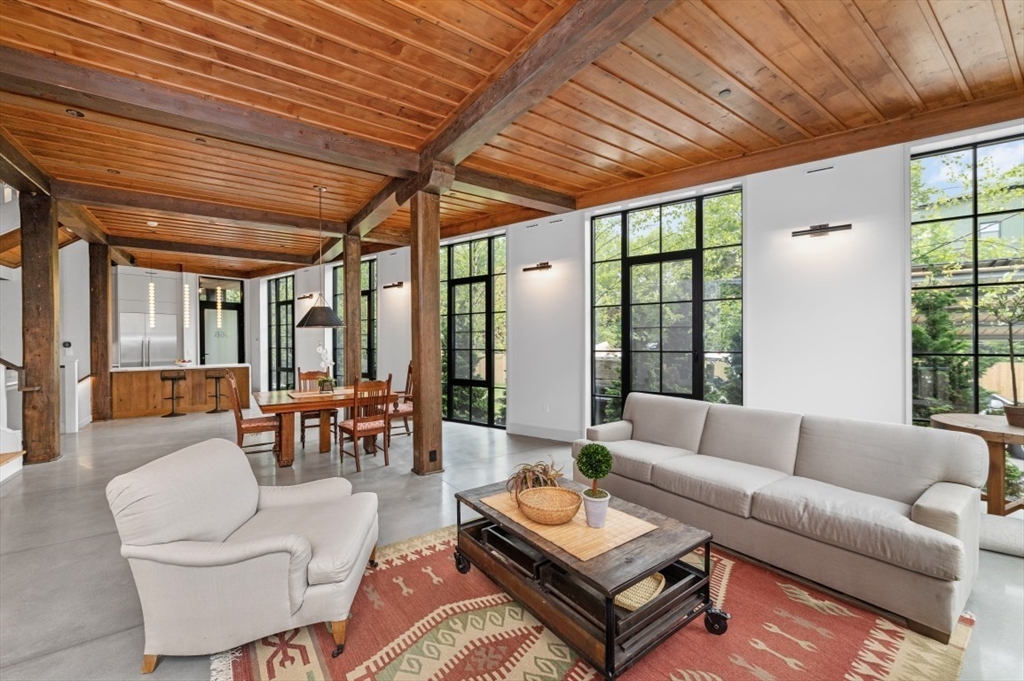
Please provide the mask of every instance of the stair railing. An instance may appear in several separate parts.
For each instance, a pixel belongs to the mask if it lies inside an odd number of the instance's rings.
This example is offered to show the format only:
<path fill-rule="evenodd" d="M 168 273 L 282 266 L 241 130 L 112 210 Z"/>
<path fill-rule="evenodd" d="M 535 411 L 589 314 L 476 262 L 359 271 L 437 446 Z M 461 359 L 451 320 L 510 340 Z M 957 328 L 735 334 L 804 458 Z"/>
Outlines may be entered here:
<path fill-rule="evenodd" d="M 0 356 L 0 365 L 15 372 L 18 378 L 18 392 L 34 392 L 42 390 L 39 386 L 30 387 L 25 385 L 25 371 L 24 367 L 4 359 Z"/>

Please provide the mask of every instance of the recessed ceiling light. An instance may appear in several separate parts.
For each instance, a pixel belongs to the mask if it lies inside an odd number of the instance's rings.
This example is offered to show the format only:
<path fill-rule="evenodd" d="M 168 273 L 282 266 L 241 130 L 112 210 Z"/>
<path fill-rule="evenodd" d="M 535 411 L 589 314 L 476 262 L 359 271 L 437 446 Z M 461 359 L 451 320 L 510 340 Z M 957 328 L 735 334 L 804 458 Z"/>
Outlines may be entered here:
<path fill-rule="evenodd" d="M 65 112 L 70 116 L 78 118 L 82 118 L 86 115 L 79 110 L 68 108 Z"/>
<path fill-rule="evenodd" d="M 107 172 L 111 174 L 117 175 L 121 174 L 119 170 L 113 169 L 107 169 Z"/>
<path fill-rule="evenodd" d="M 727 88 L 725 88 L 718 93 L 718 96 L 722 98 L 726 98 L 730 96 L 732 93 L 731 89 Z"/>
<path fill-rule="evenodd" d="M 150 227 L 154 227 L 158 226 L 159 222 L 152 220 L 146 221 L 146 225 Z"/>

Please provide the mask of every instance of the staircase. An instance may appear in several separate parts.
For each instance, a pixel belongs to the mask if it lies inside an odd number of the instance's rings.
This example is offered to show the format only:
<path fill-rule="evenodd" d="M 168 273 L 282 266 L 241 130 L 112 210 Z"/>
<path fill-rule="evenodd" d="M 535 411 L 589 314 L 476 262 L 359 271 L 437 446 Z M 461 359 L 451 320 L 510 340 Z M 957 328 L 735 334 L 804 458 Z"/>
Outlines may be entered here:
<path fill-rule="evenodd" d="M 22 431 L 7 428 L 7 372 L 9 364 L 0 360 L 0 390 L 0 485 L 21 471 L 25 452 L 22 447 Z"/>

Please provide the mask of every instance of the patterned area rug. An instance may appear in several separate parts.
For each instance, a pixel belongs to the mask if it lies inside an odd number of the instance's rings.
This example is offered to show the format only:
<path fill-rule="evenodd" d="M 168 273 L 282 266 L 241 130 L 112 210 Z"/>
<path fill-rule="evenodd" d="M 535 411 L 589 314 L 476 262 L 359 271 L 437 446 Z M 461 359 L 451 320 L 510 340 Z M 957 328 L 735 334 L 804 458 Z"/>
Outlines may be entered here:
<path fill-rule="evenodd" d="M 455 539 L 452 527 L 379 549 L 377 569 L 367 571 L 353 607 L 344 654 L 332 659 L 333 639 L 325 625 L 319 624 L 274 635 L 211 658 L 211 681 L 281 681 L 331 679 L 338 681 L 504 681 L 583 681 L 601 678 L 591 667 L 474 567 L 467 576 L 457 573 L 452 556 Z M 806 680 L 880 681 L 957 679 L 974 621 L 964 615 L 947 646 L 911 632 L 896 623 L 729 554 L 713 553 L 712 591 L 716 603 L 733 616 L 725 635 L 708 634 L 700 618 L 681 630 L 620 677 L 624 681 L 718 681 L 738 679 L 761 681 Z"/>

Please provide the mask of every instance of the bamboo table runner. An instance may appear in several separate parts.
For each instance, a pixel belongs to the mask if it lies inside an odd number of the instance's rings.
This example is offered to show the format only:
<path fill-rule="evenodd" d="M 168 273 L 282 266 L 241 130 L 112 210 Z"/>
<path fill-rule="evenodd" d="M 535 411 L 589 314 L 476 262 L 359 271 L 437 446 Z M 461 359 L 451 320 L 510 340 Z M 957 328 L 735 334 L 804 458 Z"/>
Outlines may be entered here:
<path fill-rule="evenodd" d="M 504 492 L 481 499 L 481 501 L 574 556 L 585 561 L 624 544 L 655 529 L 655 525 L 612 508 L 608 508 L 605 526 L 601 528 L 592 528 L 587 525 L 584 507 L 582 505 L 572 520 L 562 525 L 545 525 L 532 521 L 521 512 L 511 494 Z"/>

